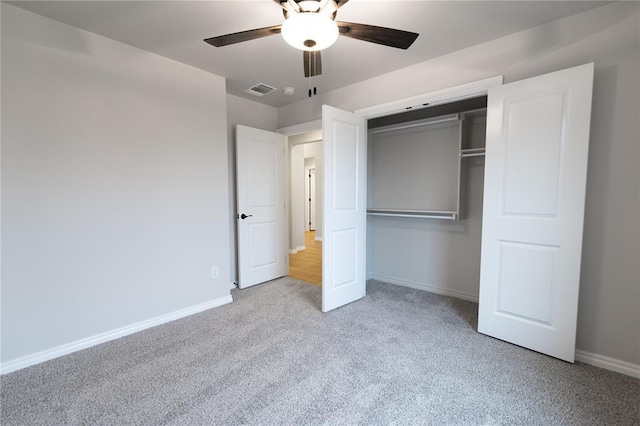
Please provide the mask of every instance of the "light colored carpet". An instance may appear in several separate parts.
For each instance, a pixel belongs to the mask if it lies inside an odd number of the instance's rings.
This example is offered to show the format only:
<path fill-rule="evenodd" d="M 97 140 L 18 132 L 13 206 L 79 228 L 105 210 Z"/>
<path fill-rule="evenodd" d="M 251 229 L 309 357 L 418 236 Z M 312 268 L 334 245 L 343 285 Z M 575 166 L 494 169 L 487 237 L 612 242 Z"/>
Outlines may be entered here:
<path fill-rule="evenodd" d="M 369 282 L 366 298 L 327 314 L 319 312 L 321 288 L 286 278 L 232 293 L 236 302 L 1 377 L 1 425 L 78 424 L 273 424 L 439 424 L 640 425 L 640 380 L 581 364 L 571 365 L 476 333 L 477 304 L 378 282 Z"/>

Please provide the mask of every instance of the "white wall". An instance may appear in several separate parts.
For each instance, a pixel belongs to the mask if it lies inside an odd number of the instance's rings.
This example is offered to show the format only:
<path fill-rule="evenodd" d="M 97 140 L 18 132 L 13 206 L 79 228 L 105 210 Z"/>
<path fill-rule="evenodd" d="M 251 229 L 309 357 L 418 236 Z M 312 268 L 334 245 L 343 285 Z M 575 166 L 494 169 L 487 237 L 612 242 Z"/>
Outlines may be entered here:
<path fill-rule="evenodd" d="M 308 207 L 307 197 L 305 195 L 305 185 L 307 184 L 305 167 L 312 163 L 316 168 L 316 156 L 322 159 L 322 147 L 321 142 L 307 142 L 310 140 L 317 140 L 321 134 L 315 131 L 289 137 L 290 147 L 291 171 L 291 189 L 290 234 L 290 251 L 293 252 L 305 248 L 305 231 L 308 227 L 305 216 L 305 212 Z M 318 211 L 323 207 L 319 200 L 322 194 L 318 189 L 318 183 L 316 179 L 316 190 L 314 195 L 316 202 L 316 231 L 315 235 L 316 239 L 322 239 L 322 224 L 320 223 L 322 218 L 322 213 Z"/>
<path fill-rule="evenodd" d="M 590 62 L 595 62 L 594 94 L 592 120 L 578 323 L 577 348 L 587 352 L 640 365 L 640 154 L 639 150 L 640 46 L 640 5 L 636 2 L 616 2 L 602 7 L 450 54 L 385 75 L 279 108 L 278 116 L 280 128 L 321 118 L 321 104 L 352 110 L 384 103 L 502 74 L 506 83 Z"/>
<path fill-rule="evenodd" d="M 290 145 L 290 172 L 291 170 L 290 180 L 291 200 L 290 198 L 289 235 L 290 236 L 289 247 L 290 253 L 294 253 L 305 248 L 304 219 L 305 190 L 304 187 L 305 180 L 304 157 L 304 145 Z"/>
<path fill-rule="evenodd" d="M 2 106 L 2 288 L 2 364 L 25 359 L 104 333 L 205 304 L 230 300 L 228 181 L 225 79 L 2 3 Z M 211 266 L 219 266 L 219 279 L 211 279 Z"/>
<path fill-rule="evenodd" d="M 315 159 L 314 163 L 316 171 L 315 182 L 316 216 L 316 225 L 315 236 L 316 240 L 322 240 L 323 236 L 323 181 L 324 177 L 323 170 L 323 147 L 322 142 L 313 142 L 304 144 L 304 154 L 305 158 L 313 158 Z M 317 141 L 321 134 L 316 134 L 309 138 Z"/>
<path fill-rule="evenodd" d="M 243 125 L 251 127 L 275 132 L 277 129 L 277 109 L 273 107 L 255 102 L 239 97 L 231 95 L 227 95 L 227 110 L 228 142 L 227 155 L 228 153 L 228 178 L 230 183 L 229 200 L 229 222 L 230 258 L 231 282 L 237 282 L 237 261 L 236 257 L 237 249 L 236 192 L 236 172 L 235 133 L 236 125 Z"/>

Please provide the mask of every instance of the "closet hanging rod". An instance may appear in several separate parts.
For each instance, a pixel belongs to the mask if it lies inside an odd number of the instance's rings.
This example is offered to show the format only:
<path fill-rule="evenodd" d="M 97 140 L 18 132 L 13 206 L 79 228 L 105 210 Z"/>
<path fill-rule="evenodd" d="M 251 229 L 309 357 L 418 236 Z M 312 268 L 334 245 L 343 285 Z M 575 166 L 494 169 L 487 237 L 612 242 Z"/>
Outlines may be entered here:
<path fill-rule="evenodd" d="M 433 120 L 397 125 L 393 125 L 386 127 L 378 129 L 370 130 L 367 132 L 370 134 L 374 134 L 392 131 L 425 126 L 453 121 L 460 121 L 459 113 L 450 115 L 439 117 Z"/>
<path fill-rule="evenodd" d="M 478 152 L 474 153 L 461 153 L 460 156 L 462 158 L 476 157 L 481 156 L 485 156 L 485 152 Z"/>
<path fill-rule="evenodd" d="M 457 220 L 458 214 L 457 212 L 449 211 L 440 211 L 418 210 L 401 210 L 379 209 L 371 209 L 367 210 L 367 215 L 374 216 L 399 217 L 416 218 L 439 219 Z"/>
<path fill-rule="evenodd" d="M 456 214 L 444 215 L 427 215 L 405 214 L 383 213 L 368 213 L 369 216 L 373 216 L 396 217 L 409 218 L 432 219 L 456 220 Z"/>

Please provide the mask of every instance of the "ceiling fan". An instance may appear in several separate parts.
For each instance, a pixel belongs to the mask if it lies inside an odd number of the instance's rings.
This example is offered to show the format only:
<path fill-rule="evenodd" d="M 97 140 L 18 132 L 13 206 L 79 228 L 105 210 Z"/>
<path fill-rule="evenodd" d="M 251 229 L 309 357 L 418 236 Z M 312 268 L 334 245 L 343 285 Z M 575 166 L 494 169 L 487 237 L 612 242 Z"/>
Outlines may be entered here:
<path fill-rule="evenodd" d="M 283 24 L 239 32 L 205 39 L 204 41 L 216 47 L 220 47 L 282 33 L 284 40 L 292 46 L 303 51 L 303 60 L 305 77 L 312 77 L 322 74 L 322 68 L 320 51 L 330 46 L 335 42 L 339 35 L 401 49 L 408 49 L 415 40 L 419 34 L 401 30 L 363 24 L 335 21 L 338 9 L 348 2 L 348 0 L 273 0 L 282 7 L 285 20 Z"/>

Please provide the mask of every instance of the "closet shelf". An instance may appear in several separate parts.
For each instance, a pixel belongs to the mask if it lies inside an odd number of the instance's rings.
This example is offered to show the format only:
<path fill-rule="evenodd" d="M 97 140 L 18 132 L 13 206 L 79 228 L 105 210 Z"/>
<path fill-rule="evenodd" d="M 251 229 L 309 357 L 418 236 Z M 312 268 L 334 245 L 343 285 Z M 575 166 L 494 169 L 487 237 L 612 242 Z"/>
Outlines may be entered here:
<path fill-rule="evenodd" d="M 404 124 L 397 124 L 370 130 L 369 129 L 368 134 L 374 134 L 393 131 L 402 130 L 412 128 L 427 126 L 443 123 L 456 121 L 460 122 L 460 114 L 451 114 L 443 116 L 417 121 Z"/>
<path fill-rule="evenodd" d="M 370 216 L 402 217 L 414 218 L 437 219 L 458 220 L 458 212 L 454 211 L 428 210 L 407 210 L 385 209 L 367 209 L 367 214 Z"/>

